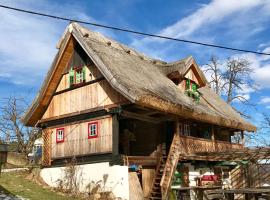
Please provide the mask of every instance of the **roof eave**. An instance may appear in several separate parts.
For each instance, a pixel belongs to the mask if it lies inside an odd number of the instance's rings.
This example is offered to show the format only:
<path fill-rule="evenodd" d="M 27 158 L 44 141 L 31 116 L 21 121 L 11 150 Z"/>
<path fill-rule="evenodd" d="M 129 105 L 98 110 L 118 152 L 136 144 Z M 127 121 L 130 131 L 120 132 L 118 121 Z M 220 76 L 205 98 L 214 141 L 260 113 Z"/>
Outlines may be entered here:
<path fill-rule="evenodd" d="M 45 95 L 49 85 L 50 85 L 51 81 L 56 69 L 57 64 L 58 65 L 61 58 L 68 43 L 71 38 L 72 34 L 71 36 L 70 32 L 65 32 L 65 34 L 63 37 L 63 38 L 59 44 L 58 44 L 60 48 L 55 57 L 48 72 L 38 93 L 34 100 L 27 110 L 24 115 L 21 119 L 21 122 L 26 126 L 35 126 L 38 120 L 33 119 L 35 113 L 41 113 L 40 109 L 46 109 L 48 105 L 42 105 L 41 102 Z"/>
<path fill-rule="evenodd" d="M 136 103 L 142 106 L 143 106 L 159 110 L 163 112 L 164 112 L 176 115 L 180 117 L 187 118 L 200 121 L 207 123 L 213 124 L 230 128 L 233 128 L 239 130 L 251 132 L 256 132 L 257 128 L 251 124 L 247 122 L 243 123 L 229 119 L 226 119 L 218 116 L 214 116 L 206 113 L 201 112 L 201 113 L 193 109 L 191 109 L 182 105 L 174 104 L 172 103 L 157 97 L 148 95 L 147 97 L 141 97 Z"/>

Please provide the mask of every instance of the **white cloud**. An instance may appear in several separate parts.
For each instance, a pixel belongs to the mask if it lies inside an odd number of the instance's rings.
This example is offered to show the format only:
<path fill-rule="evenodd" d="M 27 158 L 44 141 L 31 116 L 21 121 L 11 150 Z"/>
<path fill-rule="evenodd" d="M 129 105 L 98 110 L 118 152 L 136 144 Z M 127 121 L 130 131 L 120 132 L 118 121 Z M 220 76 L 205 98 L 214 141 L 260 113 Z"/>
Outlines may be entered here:
<path fill-rule="evenodd" d="M 162 30 L 160 33 L 162 35 L 177 37 L 177 38 L 182 37 L 188 36 L 201 27 L 208 24 L 220 22 L 222 20 L 226 17 L 240 11 L 242 12 L 251 8 L 265 4 L 265 1 L 259 0 L 237 0 L 239 1 L 231 0 L 215 0 L 210 3 L 202 6 L 202 7 L 192 14 L 180 20 L 174 24 Z"/>
<path fill-rule="evenodd" d="M 197 31 L 201 33 L 202 30 L 207 30 L 209 34 L 208 35 L 208 40 L 214 42 L 215 32 L 210 33 L 217 26 L 221 24 L 227 24 L 226 31 L 230 34 L 234 34 L 234 36 L 248 37 L 257 33 L 264 30 L 264 26 L 259 25 L 259 23 L 255 23 L 255 21 L 266 20 L 263 16 L 269 12 L 262 12 L 261 17 L 254 17 L 250 19 L 251 13 L 247 13 L 251 10 L 259 7 L 265 9 L 270 2 L 262 0 L 237 0 L 239 1 L 231 0 L 213 0 L 208 4 L 204 4 L 198 9 L 189 15 L 179 20 L 175 23 L 164 28 L 155 34 L 177 38 L 189 38 Z M 156 53 L 159 57 L 159 50 L 165 51 L 168 49 L 168 45 L 164 45 L 153 53 L 153 48 L 150 47 L 150 44 L 154 43 L 155 45 L 160 44 L 164 44 L 166 40 L 155 38 L 149 38 L 148 37 L 141 39 L 136 39 L 130 44 L 133 46 L 147 53 L 152 54 Z M 197 41 L 199 41 L 199 37 L 203 37 L 202 34 L 198 34 L 195 36 Z M 256 24 L 256 27 L 247 26 L 248 23 Z M 237 14 L 237 17 L 233 17 L 233 19 L 228 19 L 233 16 Z M 210 41 L 202 40 L 205 42 L 209 42 Z M 236 40 L 239 42 L 242 40 Z"/>
<path fill-rule="evenodd" d="M 265 88 L 270 88 L 270 64 L 266 64 L 268 65 L 261 66 L 261 67 L 256 69 L 252 75 L 252 77 L 262 89 Z"/>
<path fill-rule="evenodd" d="M 270 105 L 265 107 L 268 109 L 270 109 Z"/>
<path fill-rule="evenodd" d="M 270 103 L 270 97 L 262 97 L 260 101 L 261 104 L 265 104 Z"/>
<path fill-rule="evenodd" d="M 246 84 L 242 84 L 241 89 L 242 87 L 242 90 L 237 92 L 241 93 L 242 91 L 243 94 L 247 94 L 255 92 L 255 88 L 254 87 L 250 87 L 250 86 Z"/>
<path fill-rule="evenodd" d="M 31 85 L 39 83 L 40 84 L 48 69 L 57 51 L 56 46 L 57 42 L 59 39 L 68 23 L 42 17 L 35 16 L 0 8 L 0 25 L 1 29 L 0 34 L 1 41 L 0 50 L 0 79 L 17 84 L 26 84 Z M 0 0 L 1 4 L 32 10 L 39 10 L 46 13 L 56 13 L 60 16 L 67 16 L 69 17 L 83 20 L 94 21 L 91 17 L 84 13 L 83 9 L 76 5 L 72 4 L 65 4 L 49 3 L 47 1 L 39 0 L 30 0 L 26 1 L 14 0 L 15 1 Z"/>

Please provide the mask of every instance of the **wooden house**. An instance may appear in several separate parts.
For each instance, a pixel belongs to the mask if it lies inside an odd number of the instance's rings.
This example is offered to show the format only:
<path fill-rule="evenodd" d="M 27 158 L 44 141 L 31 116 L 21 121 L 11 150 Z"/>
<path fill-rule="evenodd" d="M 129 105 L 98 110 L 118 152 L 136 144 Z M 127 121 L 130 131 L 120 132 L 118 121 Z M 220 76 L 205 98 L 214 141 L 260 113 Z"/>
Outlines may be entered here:
<path fill-rule="evenodd" d="M 135 50 L 100 34 L 89 30 L 76 23 L 71 23 L 67 28 L 57 46 L 59 50 L 39 92 L 23 119 L 24 124 L 28 126 L 37 126 L 42 128 L 44 144 L 42 162 L 44 168 L 51 168 L 64 165 L 65 162 L 75 156 L 79 164 L 89 164 L 96 165 L 108 161 L 110 165 L 129 166 L 129 173 L 139 168 L 141 175 L 140 179 L 144 196 L 154 199 L 166 199 L 177 167 L 182 166 L 182 175 L 189 171 L 185 163 L 191 163 L 194 168 L 206 159 L 198 153 L 243 149 L 244 131 L 252 132 L 256 130 L 255 126 L 244 120 L 235 110 L 212 91 L 202 71 L 191 56 L 175 62 L 166 62 L 150 58 Z M 232 139 L 234 135 L 242 136 L 238 143 L 233 143 Z M 182 177 L 182 185 L 189 185 L 188 177 Z"/>

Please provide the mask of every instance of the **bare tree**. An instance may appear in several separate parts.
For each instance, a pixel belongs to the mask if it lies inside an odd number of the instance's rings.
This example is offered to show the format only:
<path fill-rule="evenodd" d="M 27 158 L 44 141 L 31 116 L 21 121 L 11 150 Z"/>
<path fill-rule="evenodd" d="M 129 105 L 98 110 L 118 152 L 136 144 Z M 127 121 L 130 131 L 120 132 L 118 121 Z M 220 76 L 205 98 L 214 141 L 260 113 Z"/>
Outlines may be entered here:
<path fill-rule="evenodd" d="M 264 119 L 263 123 L 262 128 L 264 128 L 268 130 L 270 130 L 270 115 L 265 113 L 262 115 L 264 115 Z"/>
<path fill-rule="evenodd" d="M 216 94 L 222 96 L 229 105 L 236 99 L 243 103 L 248 103 L 248 99 L 244 97 L 244 96 L 240 94 L 244 86 L 248 86 L 249 87 L 254 88 L 252 81 L 250 79 L 250 75 L 252 71 L 251 63 L 247 59 L 241 58 L 229 58 L 223 62 L 219 61 L 216 56 L 212 56 L 208 64 L 204 65 L 205 72 L 210 74 L 210 78 L 209 82 Z"/>
<path fill-rule="evenodd" d="M 239 91 L 243 91 L 243 85 L 247 85 L 251 86 L 250 81 L 250 74 L 252 71 L 251 64 L 248 60 L 241 58 L 228 58 L 226 62 L 226 69 L 222 76 L 224 81 L 224 83 L 223 87 L 225 91 L 227 103 L 231 104 L 233 100 L 238 100 L 242 102 L 243 103 L 248 103 L 248 99 L 236 92 Z"/>
<path fill-rule="evenodd" d="M 221 66 L 219 62 L 217 57 L 213 55 L 210 59 L 210 62 L 204 66 L 205 68 L 204 72 L 208 73 L 210 74 L 210 78 L 209 82 L 216 94 L 221 95 L 223 85 L 222 80 L 222 75 L 220 67 Z"/>
<path fill-rule="evenodd" d="M 17 97 L 13 96 L 9 96 L 11 97 L 4 99 L 4 100 L 1 107 L 0 108 L 0 132 L 5 138 L 9 138 L 14 141 L 17 142 L 18 146 L 17 148 L 18 152 L 24 153 L 26 155 L 31 151 L 35 140 L 40 137 L 41 134 L 39 129 L 37 128 L 33 128 L 27 127 L 22 124 L 20 120 L 22 117 L 24 113 L 27 106 L 27 104 L 24 98 Z"/>

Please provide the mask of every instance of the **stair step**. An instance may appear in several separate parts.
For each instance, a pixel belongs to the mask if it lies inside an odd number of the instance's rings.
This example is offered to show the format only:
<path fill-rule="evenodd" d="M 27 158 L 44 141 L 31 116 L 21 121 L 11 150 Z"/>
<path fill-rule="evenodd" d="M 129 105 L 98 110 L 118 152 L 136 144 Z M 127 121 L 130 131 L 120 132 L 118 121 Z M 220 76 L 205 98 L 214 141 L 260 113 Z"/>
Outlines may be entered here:
<path fill-rule="evenodd" d="M 161 192 L 151 192 L 151 194 L 160 194 L 161 196 Z"/>
<path fill-rule="evenodd" d="M 148 199 L 155 200 L 161 200 L 163 198 L 159 197 L 151 197 Z"/>

